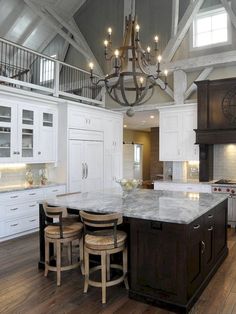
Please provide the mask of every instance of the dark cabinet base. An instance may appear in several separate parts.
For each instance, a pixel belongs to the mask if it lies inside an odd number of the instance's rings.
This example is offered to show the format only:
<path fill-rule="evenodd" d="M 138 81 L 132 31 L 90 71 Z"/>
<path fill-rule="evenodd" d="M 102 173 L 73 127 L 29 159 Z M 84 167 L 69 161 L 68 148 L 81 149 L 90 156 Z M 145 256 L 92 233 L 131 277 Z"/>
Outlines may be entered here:
<path fill-rule="evenodd" d="M 160 299 L 155 298 L 154 296 L 150 296 L 149 294 L 145 294 L 131 289 L 129 291 L 129 296 L 130 298 L 138 301 L 143 302 L 156 306 L 160 307 L 164 309 L 178 313 L 188 313 L 200 296 L 218 269 L 219 267 L 227 256 L 228 254 L 228 249 L 226 248 L 222 253 L 222 254 L 218 261 L 211 270 L 208 275 L 199 287 L 191 298 L 186 305 L 175 303 L 171 301 L 171 302 L 164 301 Z"/>
<path fill-rule="evenodd" d="M 212 277 L 228 254 L 227 241 L 227 199 L 215 207 L 189 224 L 179 224 L 163 222 L 154 222 L 146 220 L 134 219 L 130 219 L 130 243 L 129 247 L 130 253 L 130 289 L 129 293 L 130 297 L 140 301 L 146 302 L 160 307 L 180 313 L 188 313 L 191 308 L 209 282 Z"/>

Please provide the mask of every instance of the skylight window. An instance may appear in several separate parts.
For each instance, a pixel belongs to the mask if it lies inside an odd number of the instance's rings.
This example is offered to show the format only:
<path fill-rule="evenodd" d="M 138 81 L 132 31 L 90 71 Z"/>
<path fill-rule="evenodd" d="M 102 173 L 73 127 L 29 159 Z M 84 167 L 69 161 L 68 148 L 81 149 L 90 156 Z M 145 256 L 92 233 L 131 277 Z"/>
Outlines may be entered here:
<path fill-rule="evenodd" d="M 221 44 L 225 44 L 229 42 L 229 28 L 228 17 L 227 13 L 223 7 L 218 9 L 210 10 L 206 12 L 198 14 L 195 19 L 193 25 L 193 47 L 196 48 L 211 46 L 213 46 Z"/>

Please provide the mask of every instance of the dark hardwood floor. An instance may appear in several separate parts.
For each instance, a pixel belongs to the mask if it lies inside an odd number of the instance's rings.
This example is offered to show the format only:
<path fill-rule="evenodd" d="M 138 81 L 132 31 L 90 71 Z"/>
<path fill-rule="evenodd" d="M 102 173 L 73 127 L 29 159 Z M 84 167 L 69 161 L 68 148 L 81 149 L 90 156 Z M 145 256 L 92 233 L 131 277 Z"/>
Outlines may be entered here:
<path fill-rule="evenodd" d="M 113 313 L 120 314 L 166 314 L 170 312 L 135 301 L 128 298 L 127 293 L 123 285 L 112 287 L 107 289 L 108 294 L 106 306 L 101 304 L 101 290 L 97 288 L 89 287 L 88 294 L 83 294 L 83 278 L 79 270 L 71 270 L 62 274 L 62 287 L 56 287 L 55 273 L 51 272 L 47 278 L 43 277 L 43 272 L 38 270 L 37 266 L 38 258 L 38 234 L 34 234 L 5 242 L 0 244 L 0 313 L 5 313 L 9 314 L 13 313 L 26 314 L 52 313 L 107 314 Z M 233 230 L 229 230 L 228 243 L 229 251 L 229 255 L 211 281 L 192 310 L 190 314 L 229 314 L 236 313 L 236 234 Z"/>

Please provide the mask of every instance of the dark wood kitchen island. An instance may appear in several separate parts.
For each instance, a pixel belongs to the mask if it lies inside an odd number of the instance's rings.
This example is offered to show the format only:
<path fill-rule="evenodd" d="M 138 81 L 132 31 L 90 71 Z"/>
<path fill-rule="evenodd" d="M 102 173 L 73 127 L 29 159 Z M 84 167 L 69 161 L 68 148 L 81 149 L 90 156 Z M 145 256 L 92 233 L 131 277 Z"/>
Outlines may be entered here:
<path fill-rule="evenodd" d="M 106 191 L 73 195 L 47 200 L 51 206 L 66 206 L 70 212 L 77 213 L 82 210 L 100 213 L 115 212 L 123 212 L 124 222 L 123 228 L 127 231 L 129 240 L 129 279 L 130 285 L 129 296 L 134 299 L 153 304 L 178 312 L 187 313 L 195 302 L 227 255 L 227 199 L 224 195 L 201 193 L 193 193 L 146 190 L 138 190 L 124 198 L 120 190 Z M 43 266 L 44 258 L 44 242 L 43 233 L 45 218 L 42 206 L 40 204 L 40 259 L 39 266 Z"/>

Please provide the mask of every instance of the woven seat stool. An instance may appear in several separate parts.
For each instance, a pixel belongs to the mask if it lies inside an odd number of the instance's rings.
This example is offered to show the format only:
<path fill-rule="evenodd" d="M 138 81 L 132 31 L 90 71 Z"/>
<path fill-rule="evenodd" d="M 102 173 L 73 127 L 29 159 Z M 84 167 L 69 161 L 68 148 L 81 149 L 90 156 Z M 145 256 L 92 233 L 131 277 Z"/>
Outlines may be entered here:
<path fill-rule="evenodd" d="M 92 214 L 82 211 L 80 211 L 80 216 L 84 226 L 84 273 L 85 271 L 84 292 L 87 293 L 89 285 L 102 288 L 102 303 L 106 304 L 106 288 L 112 286 L 116 285 L 124 281 L 126 289 L 128 289 L 127 270 L 127 236 L 125 232 L 117 230 L 117 226 L 123 222 L 122 215 L 117 213 L 100 215 Z M 110 264 L 110 255 L 118 253 L 118 252 L 122 252 L 123 260 L 123 265 L 114 264 Z M 101 265 L 90 268 L 89 265 L 89 254 L 101 256 Z M 112 268 L 118 269 L 122 270 L 122 275 L 118 278 L 114 280 L 110 280 L 110 269 Z M 89 275 L 97 270 L 101 270 L 101 281 L 90 280 Z M 94 231 L 90 231 L 92 227 Z M 105 230 L 97 230 L 102 228 Z"/>
<path fill-rule="evenodd" d="M 45 213 L 47 217 L 59 220 L 60 221 L 50 223 L 44 230 L 45 240 L 45 270 L 44 274 L 46 278 L 49 271 L 57 271 L 57 286 L 61 286 L 61 271 L 64 271 L 76 268 L 81 266 L 81 272 L 84 273 L 83 266 L 83 224 L 79 222 L 74 222 L 70 224 L 69 223 L 65 223 L 67 215 L 67 209 L 63 207 L 50 207 L 44 202 L 43 206 Z M 75 240 L 79 241 L 80 261 L 72 264 L 72 244 Z M 62 257 L 61 254 L 62 246 L 66 244 L 68 247 L 68 265 L 64 266 L 61 265 L 61 261 Z M 50 265 L 49 246 L 52 242 L 56 251 L 56 266 Z"/>

